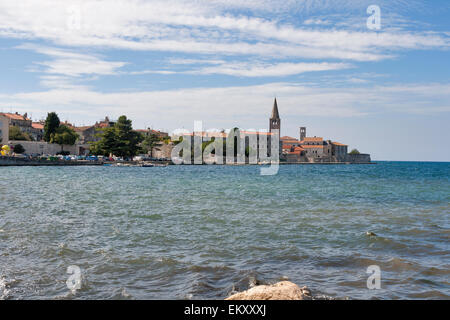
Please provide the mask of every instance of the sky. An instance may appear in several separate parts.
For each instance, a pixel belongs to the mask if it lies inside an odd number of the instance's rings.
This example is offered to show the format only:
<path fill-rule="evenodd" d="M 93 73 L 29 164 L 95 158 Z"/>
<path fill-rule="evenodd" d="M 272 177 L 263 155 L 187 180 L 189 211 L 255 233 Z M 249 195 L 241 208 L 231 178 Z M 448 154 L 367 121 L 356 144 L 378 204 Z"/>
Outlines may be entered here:
<path fill-rule="evenodd" d="M 411 0 L 244 0 L 93 0 L 79 1 L 39 0 L 1 0 L 0 8 L 0 112 L 25 112 L 35 120 L 44 119 L 48 112 L 56 111 L 62 119 L 78 125 L 90 125 L 108 116 L 113 119 L 126 114 L 137 129 L 150 127 L 171 132 L 177 129 L 193 130 L 194 121 L 202 121 L 204 129 L 228 129 L 236 126 L 245 129 L 267 129 L 274 97 L 277 97 L 281 121 L 281 135 L 299 137 L 299 126 L 307 126 L 307 136 L 319 136 L 346 144 L 364 153 L 370 153 L 373 160 L 427 161 L 450 161 L 449 134 L 450 110 L 450 2 L 446 0 L 421 1 Z M 375 5 L 380 12 L 370 10 Z"/>

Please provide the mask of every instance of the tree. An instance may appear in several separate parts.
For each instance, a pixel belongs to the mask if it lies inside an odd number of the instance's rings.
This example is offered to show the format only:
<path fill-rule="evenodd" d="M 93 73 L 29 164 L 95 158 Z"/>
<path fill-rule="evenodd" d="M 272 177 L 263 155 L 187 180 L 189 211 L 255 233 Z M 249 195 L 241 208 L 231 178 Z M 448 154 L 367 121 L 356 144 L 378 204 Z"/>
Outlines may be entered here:
<path fill-rule="evenodd" d="M 25 151 L 24 147 L 20 144 L 18 144 L 14 146 L 14 152 L 17 154 L 21 154 L 25 152 Z"/>
<path fill-rule="evenodd" d="M 49 142 L 50 142 L 52 133 L 53 134 L 57 132 L 55 131 L 59 128 L 60 124 L 60 120 L 58 116 L 55 112 L 50 112 L 52 113 L 48 113 L 45 123 L 44 128 L 44 141 Z"/>
<path fill-rule="evenodd" d="M 143 138 L 143 141 L 141 146 L 144 153 L 151 153 L 151 152 L 153 148 L 156 144 L 157 142 L 161 141 L 161 139 L 157 134 L 151 133 Z"/>
<path fill-rule="evenodd" d="M 113 154 L 120 157 L 128 157 L 133 158 L 141 149 L 139 145 L 144 139 L 142 135 L 132 129 L 132 121 L 125 116 L 120 116 L 114 127 L 106 128 L 99 134 L 100 140 L 91 144 L 91 150 L 92 154 L 105 155 Z"/>
<path fill-rule="evenodd" d="M 361 153 L 356 149 L 353 149 L 349 154 L 356 155 Z"/>
<path fill-rule="evenodd" d="M 120 157 L 129 157 L 133 158 L 140 150 L 139 144 L 143 141 L 143 136 L 137 132 L 132 130 L 132 121 L 128 119 L 124 116 L 120 116 L 114 127 L 116 131 L 117 139 L 117 144 L 116 149 L 114 153 Z"/>
<path fill-rule="evenodd" d="M 9 136 L 10 140 L 25 141 L 30 141 L 32 140 L 28 133 L 25 133 L 21 131 L 19 127 L 15 126 L 10 126 L 9 129 Z"/>
<path fill-rule="evenodd" d="M 55 143 L 61 145 L 61 152 L 63 152 L 63 145 L 74 145 L 77 140 L 79 136 L 73 129 L 68 127 L 64 125 L 62 125 L 57 128 L 55 132 L 51 134 L 50 143 Z"/>
<path fill-rule="evenodd" d="M 116 131 L 114 127 L 109 127 L 102 129 L 98 129 L 96 136 L 100 138 L 98 141 L 90 143 L 90 153 L 95 155 L 99 155 L 108 156 L 111 154 L 113 154 L 116 149 L 117 139 L 116 135 Z"/>

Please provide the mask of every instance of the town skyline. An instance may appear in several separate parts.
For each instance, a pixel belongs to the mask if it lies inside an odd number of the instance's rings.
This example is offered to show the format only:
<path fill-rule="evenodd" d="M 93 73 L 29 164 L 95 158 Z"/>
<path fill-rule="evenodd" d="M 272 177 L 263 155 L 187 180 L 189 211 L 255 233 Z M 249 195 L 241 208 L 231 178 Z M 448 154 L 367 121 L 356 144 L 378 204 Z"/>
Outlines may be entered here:
<path fill-rule="evenodd" d="M 282 135 L 297 137 L 298 127 L 305 126 L 311 135 L 334 137 L 355 147 L 366 146 L 374 160 L 450 161 L 450 151 L 441 147 L 441 141 L 450 137 L 444 129 L 450 119 L 450 64 L 449 53 L 450 43 L 449 2 L 441 1 L 425 4 L 419 1 L 327 1 L 202 1 L 173 1 L 170 5 L 160 0 L 109 3 L 100 1 L 68 1 L 60 4 L 46 0 L 37 5 L 18 6 L 13 0 L 0 3 L 0 51 L 2 74 L 0 78 L 0 111 L 26 113 L 35 119 L 45 119 L 47 112 L 56 111 L 62 119 L 80 126 L 93 124 L 108 115 L 112 120 L 125 113 L 137 129 L 152 128 L 170 132 L 176 129 L 192 130 L 194 121 L 202 120 L 206 128 L 265 128 L 273 97 L 278 97 L 283 120 Z M 366 9 L 376 4 L 381 10 L 381 27 L 376 30 L 367 27 L 371 15 Z M 32 15 L 41 19 L 28 19 Z"/>

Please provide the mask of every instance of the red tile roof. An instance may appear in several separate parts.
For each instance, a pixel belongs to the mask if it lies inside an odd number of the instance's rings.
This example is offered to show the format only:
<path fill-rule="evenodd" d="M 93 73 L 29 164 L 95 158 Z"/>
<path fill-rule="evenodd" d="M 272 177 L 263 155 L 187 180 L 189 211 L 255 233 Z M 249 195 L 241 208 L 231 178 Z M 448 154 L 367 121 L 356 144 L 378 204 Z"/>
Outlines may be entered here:
<path fill-rule="evenodd" d="M 29 121 L 30 119 L 23 116 L 23 115 L 11 113 L 0 113 L 2 115 L 10 119 L 15 120 L 25 120 Z"/>
<path fill-rule="evenodd" d="M 338 142 L 332 142 L 333 145 L 340 146 L 349 146 Z"/>
<path fill-rule="evenodd" d="M 299 141 L 295 138 L 287 136 L 284 136 L 279 139 L 283 141 L 286 140 Z"/>
<path fill-rule="evenodd" d="M 40 123 L 32 123 L 32 127 L 36 129 L 42 130 L 44 129 L 44 125 Z"/>
<path fill-rule="evenodd" d="M 323 149 L 323 145 L 303 145 L 300 147 L 305 148 L 311 149 L 315 148 L 319 148 Z"/>
<path fill-rule="evenodd" d="M 306 142 L 318 142 L 323 141 L 323 138 L 321 137 L 305 137 L 303 141 Z"/>

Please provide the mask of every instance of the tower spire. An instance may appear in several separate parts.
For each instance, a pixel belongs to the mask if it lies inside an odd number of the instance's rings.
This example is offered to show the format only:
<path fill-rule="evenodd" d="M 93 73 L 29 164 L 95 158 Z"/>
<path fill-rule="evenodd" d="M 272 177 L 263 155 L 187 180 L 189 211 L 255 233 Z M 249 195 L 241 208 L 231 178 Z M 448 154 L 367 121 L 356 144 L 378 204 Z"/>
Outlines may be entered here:
<path fill-rule="evenodd" d="M 276 129 L 279 130 L 280 130 L 281 118 L 280 120 L 279 114 L 277 102 L 277 100 L 275 97 L 273 108 L 271 117 L 269 120 L 269 131 L 272 132 Z"/>
<path fill-rule="evenodd" d="M 280 118 L 279 115 L 277 101 L 276 97 L 274 100 L 274 103 L 272 113 L 271 119 L 278 119 Z"/>

